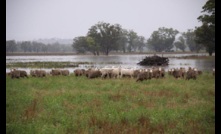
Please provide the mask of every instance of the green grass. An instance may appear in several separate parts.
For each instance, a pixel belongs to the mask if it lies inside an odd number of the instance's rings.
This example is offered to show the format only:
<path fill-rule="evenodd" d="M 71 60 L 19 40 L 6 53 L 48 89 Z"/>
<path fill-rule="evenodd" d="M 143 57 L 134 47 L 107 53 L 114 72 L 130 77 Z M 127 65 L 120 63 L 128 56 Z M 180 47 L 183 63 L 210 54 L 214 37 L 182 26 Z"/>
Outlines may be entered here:
<path fill-rule="evenodd" d="M 90 62 L 14 62 L 12 63 L 6 63 L 6 68 L 14 68 L 18 67 L 25 68 L 58 68 L 73 67 L 79 67 L 80 64 L 87 64 L 92 65 L 96 63 Z M 123 64 L 120 62 L 100 62 L 100 64 Z"/>
<path fill-rule="evenodd" d="M 88 79 L 85 77 L 76 77 L 72 75 L 67 77 L 63 76 L 54 77 L 50 76 L 43 78 L 31 78 L 12 79 L 6 76 L 6 134 L 14 133 L 35 134 L 42 133 L 46 134 L 51 133 L 59 134 L 74 133 L 92 133 L 96 134 L 105 133 L 167 133 L 215 133 L 215 79 L 211 73 L 205 72 L 195 80 L 190 80 L 176 79 L 171 76 L 167 76 L 163 79 L 153 79 L 141 82 L 137 82 L 133 79 L 128 78 L 118 79 Z"/>

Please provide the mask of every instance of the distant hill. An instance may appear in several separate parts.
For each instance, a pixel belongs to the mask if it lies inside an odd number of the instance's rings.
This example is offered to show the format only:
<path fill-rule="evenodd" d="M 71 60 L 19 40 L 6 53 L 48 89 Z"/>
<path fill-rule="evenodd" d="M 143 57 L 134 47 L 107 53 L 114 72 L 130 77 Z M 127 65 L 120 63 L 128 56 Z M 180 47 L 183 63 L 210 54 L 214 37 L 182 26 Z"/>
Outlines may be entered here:
<path fill-rule="evenodd" d="M 42 39 L 34 40 L 32 41 L 40 42 L 46 44 L 52 44 L 58 42 L 56 43 L 63 44 L 72 44 L 73 43 L 73 39 L 66 39 L 54 38 L 50 38 L 48 39 Z"/>

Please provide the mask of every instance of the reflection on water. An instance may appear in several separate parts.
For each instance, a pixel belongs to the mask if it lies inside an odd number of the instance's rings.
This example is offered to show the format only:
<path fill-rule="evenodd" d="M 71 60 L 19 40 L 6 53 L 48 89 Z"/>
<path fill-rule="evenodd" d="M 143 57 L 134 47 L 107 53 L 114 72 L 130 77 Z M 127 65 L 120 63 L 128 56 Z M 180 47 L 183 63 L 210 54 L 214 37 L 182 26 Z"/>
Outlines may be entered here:
<path fill-rule="evenodd" d="M 58 62 L 94 62 L 93 66 L 97 67 L 112 66 L 119 66 L 127 68 L 147 68 L 151 66 L 143 66 L 137 65 L 137 63 L 147 56 L 153 56 L 151 55 L 118 55 L 102 56 L 104 55 L 98 56 L 87 55 L 81 56 L 77 55 L 69 56 L 71 55 L 67 56 L 6 56 L 6 63 L 17 62 L 35 62 L 40 61 L 45 62 L 49 61 Z M 215 67 L 215 58 L 209 59 L 183 59 L 171 58 L 176 56 L 177 57 L 183 56 L 194 55 L 192 54 L 165 54 L 162 56 L 167 57 L 169 57 L 169 65 L 164 67 L 166 68 L 164 69 L 175 68 L 184 67 L 186 68 L 191 67 L 195 67 L 201 70 L 205 70 L 210 71 Z M 81 64 L 78 68 L 86 68 L 92 65 L 86 65 Z M 72 73 L 75 68 L 66 68 L 69 69 Z M 206 55 L 208 54 L 193 54 L 195 55 Z M 52 69 L 44 69 L 49 72 Z M 6 72 L 9 72 L 10 70 L 6 68 Z M 26 68 L 25 70 L 29 71 L 31 70 Z M 19 69 L 23 69 L 25 68 L 21 68 Z M 161 56 L 163 55 L 158 55 Z"/>

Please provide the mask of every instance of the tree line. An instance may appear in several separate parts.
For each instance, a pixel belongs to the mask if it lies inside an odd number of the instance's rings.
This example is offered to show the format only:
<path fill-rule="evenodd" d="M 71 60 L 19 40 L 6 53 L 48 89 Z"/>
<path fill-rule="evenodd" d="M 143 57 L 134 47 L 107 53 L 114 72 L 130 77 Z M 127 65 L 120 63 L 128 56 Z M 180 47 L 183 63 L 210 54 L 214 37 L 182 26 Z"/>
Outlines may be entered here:
<path fill-rule="evenodd" d="M 131 52 L 138 51 L 142 52 L 145 47 L 150 50 L 157 52 L 165 52 L 172 51 L 175 45 L 176 50 L 179 49 L 184 52 L 187 47 L 188 47 L 190 51 L 194 52 L 198 52 L 202 49 L 205 49 L 211 56 L 215 49 L 215 0 L 208 0 L 202 8 L 205 14 L 198 17 L 197 19 L 203 23 L 203 25 L 194 29 L 189 29 L 185 32 L 182 33 L 175 29 L 171 28 L 160 27 L 157 31 L 153 31 L 149 39 L 147 40 L 142 36 L 138 35 L 135 31 L 123 29 L 120 24 L 112 24 L 104 22 L 99 22 L 91 27 L 88 31 L 87 35 L 83 36 L 75 37 L 73 41 L 73 48 L 79 53 L 83 53 L 90 52 L 95 55 L 99 55 L 101 53 L 108 55 L 110 51 L 125 52 Z M 175 42 L 175 36 L 179 33 L 182 35 Z"/>
<path fill-rule="evenodd" d="M 6 43 L 6 52 L 37 52 L 35 53 L 42 52 L 46 53 L 49 52 L 72 52 L 72 48 L 71 44 L 61 44 L 57 42 L 53 43 L 45 44 L 40 42 L 34 41 L 33 42 L 29 41 L 23 41 L 17 42 L 14 40 L 7 40 Z"/>

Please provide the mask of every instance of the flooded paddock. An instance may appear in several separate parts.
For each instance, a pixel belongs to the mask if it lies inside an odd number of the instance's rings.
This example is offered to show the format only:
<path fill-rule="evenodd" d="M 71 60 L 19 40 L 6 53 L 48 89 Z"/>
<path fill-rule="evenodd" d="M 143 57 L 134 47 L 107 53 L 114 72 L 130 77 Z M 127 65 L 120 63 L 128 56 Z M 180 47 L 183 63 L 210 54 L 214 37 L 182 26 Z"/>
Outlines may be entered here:
<path fill-rule="evenodd" d="M 106 56 L 102 55 L 98 56 L 88 55 L 78 55 L 58 56 L 6 56 L 6 64 L 8 63 L 23 62 L 77 62 L 75 63 L 81 62 L 79 63 L 88 62 L 92 64 L 79 64 L 79 66 L 78 67 L 74 67 L 66 68 L 64 69 L 67 69 L 71 72 L 78 68 L 82 68 L 97 67 L 99 68 L 108 66 L 109 67 L 115 66 L 116 67 L 120 66 L 126 68 L 149 68 L 153 66 L 141 66 L 136 64 L 147 56 L 153 56 L 153 54 L 144 54 L 142 55 L 112 55 Z M 211 58 L 188 59 L 176 58 L 177 57 L 196 55 L 200 56 L 209 55 L 205 53 L 201 53 L 199 54 L 159 54 L 158 56 L 168 57 L 169 59 L 169 65 L 163 67 L 167 70 L 171 68 L 178 68 L 182 67 L 186 68 L 191 67 L 195 67 L 199 69 L 200 70 L 207 71 L 211 71 L 214 67 L 215 69 L 215 57 Z M 29 74 L 30 68 L 17 68 L 19 69 L 26 70 Z M 48 72 L 52 69 L 50 68 L 40 68 L 45 70 Z M 10 72 L 10 68 L 6 68 L 6 72 Z"/>

